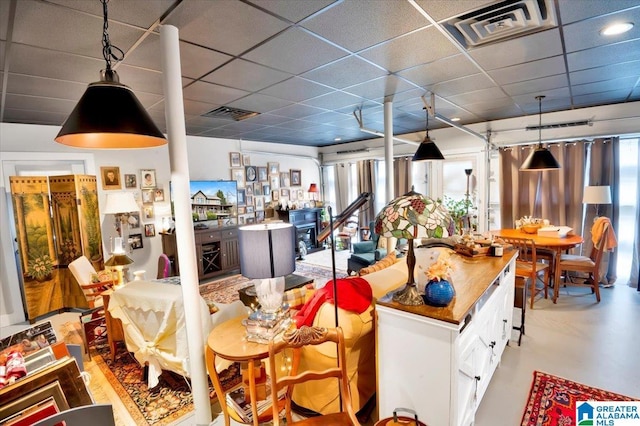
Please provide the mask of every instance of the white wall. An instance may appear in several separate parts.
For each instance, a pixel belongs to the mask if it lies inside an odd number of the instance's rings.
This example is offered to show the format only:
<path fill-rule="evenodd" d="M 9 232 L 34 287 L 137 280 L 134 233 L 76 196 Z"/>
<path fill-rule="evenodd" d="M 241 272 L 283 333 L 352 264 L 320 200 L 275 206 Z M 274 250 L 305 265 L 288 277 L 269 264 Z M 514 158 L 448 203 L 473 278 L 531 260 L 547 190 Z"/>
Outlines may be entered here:
<path fill-rule="evenodd" d="M 52 141 L 60 128 L 53 126 L 46 126 L 0 123 L 0 165 L 9 157 L 25 160 L 40 158 L 70 159 L 81 153 L 92 158 L 85 173 L 98 176 L 99 208 L 104 209 L 107 191 L 103 190 L 100 167 L 115 166 L 120 168 L 121 180 L 125 174 L 136 174 L 138 178 L 138 188 L 132 191 L 141 204 L 140 169 L 155 169 L 157 186 L 164 189 L 166 201 L 154 204 L 155 218 L 146 220 L 141 216 L 142 224 L 155 223 L 156 237 L 144 238 L 144 228 L 128 231 L 143 234 L 143 248 L 131 252 L 130 256 L 135 262 L 131 270 L 147 270 L 146 278 L 155 278 L 158 256 L 162 253 L 161 238 L 158 234 L 162 228 L 162 216 L 170 216 L 170 163 L 168 146 L 141 150 L 85 150 L 70 148 Z M 229 152 L 240 152 L 250 155 L 251 165 L 266 166 L 267 162 L 279 162 L 280 170 L 301 169 L 302 187 L 305 191 L 311 182 L 318 183 L 320 179 L 316 148 L 277 144 L 188 136 L 187 143 L 190 179 L 230 180 Z M 20 283 L 15 263 L 11 232 L 13 225 L 9 220 L 5 197 L 0 204 L 1 247 L 0 256 L 1 267 L 0 272 L 0 325 L 4 326 L 25 320 L 20 300 Z M 117 235 L 113 215 L 101 215 L 104 253 L 109 254 L 109 238 Z M 0 188 L 5 195 L 10 194 L 10 189 L 0 180 Z M 123 186 L 122 191 L 130 191 Z"/>

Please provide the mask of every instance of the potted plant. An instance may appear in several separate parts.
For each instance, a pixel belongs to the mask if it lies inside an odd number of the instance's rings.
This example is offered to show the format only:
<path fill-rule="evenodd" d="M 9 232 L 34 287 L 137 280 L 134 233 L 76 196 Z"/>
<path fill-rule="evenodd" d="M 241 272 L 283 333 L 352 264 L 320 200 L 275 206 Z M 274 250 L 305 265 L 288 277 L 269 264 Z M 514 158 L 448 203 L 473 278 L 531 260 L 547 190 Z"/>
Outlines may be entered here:
<path fill-rule="evenodd" d="M 53 271 L 53 262 L 51 258 L 48 254 L 30 253 L 29 258 L 27 276 L 28 276 L 39 281 L 44 281 L 48 279 L 51 275 Z"/>
<path fill-rule="evenodd" d="M 469 232 L 476 225 L 471 223 L 471 218 L 475 217 L 473 211 L 477 210 L 470 198 L 465 198 L 456 200 L 445 195 L 443 203 L 449 212 L 455 226 L 455 233 L 461 235 L 464 231 L 467 224 L 470 227 Z"/>

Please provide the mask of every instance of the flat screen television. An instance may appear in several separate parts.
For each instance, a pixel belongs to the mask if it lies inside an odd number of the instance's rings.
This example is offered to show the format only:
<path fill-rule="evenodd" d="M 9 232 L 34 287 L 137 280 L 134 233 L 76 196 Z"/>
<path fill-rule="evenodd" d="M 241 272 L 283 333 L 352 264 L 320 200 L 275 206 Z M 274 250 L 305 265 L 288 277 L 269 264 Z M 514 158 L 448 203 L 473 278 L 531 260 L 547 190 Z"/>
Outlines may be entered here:
<path fill-rule="evenodd" d="M 208 224 L 222 226 L 233 225 L 237 224 L 237 181 L 225 180 L 191 180 L 189 186 L 190 186 L 189 193 L 192 209 L 192 215 L 194 223 L 201 223 L 208 226 Z M 175 191 L 173 187 L 171 189 L 171 197 L 173 202 L 175 196 Z"/>

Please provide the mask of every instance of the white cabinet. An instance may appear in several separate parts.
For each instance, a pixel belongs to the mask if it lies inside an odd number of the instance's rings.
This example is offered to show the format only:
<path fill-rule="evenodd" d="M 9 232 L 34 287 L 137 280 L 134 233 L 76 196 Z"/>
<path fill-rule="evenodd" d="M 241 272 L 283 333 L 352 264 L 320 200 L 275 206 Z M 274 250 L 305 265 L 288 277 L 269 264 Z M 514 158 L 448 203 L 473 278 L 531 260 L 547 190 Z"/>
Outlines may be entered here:
<path fill-rule="evenodd" d="M 465 307 L 451 306 L 444 308 L 408 308 L 381 299 L 376 306 L 377 317 L 378 397 L 379 417 L 384 418 L 390 416 L 395 408 L 404 407 L 416 410 L 420 420 L 431 426 L 470 425 L 474 422 L 475 411 L 485 392 L 511 334 L 514 288 L 515 256 L 500 262 L 490 259 L 492 272 L 475 275 L 456 287 L 457 296 L 453 303 L 466 303 Z M 473 274 L 473 267 L 461 263 L 462 273 Z M 469 297 L 461 292 L 470 291 Z"/>

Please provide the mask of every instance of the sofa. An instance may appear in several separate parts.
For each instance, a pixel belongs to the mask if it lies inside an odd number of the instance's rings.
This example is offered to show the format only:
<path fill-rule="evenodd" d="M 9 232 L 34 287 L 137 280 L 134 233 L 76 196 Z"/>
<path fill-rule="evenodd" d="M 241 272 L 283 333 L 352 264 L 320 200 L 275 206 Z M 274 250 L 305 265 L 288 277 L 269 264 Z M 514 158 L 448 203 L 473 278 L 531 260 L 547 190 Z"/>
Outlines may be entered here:
<path fill-rule="evenodd" d="M 406 259 L 400 259 L 395 264 L 379 271 L 363 276 L 372 288 L 373 299 L 368 309 L 360 315 L 338 308 L 338 322 L 345 335 L 347 366 L 353 406 L 356 411 L 360 411 L 373 396 L 376 388 L 375 335 L 374 320 L 376 299 L 406 283 L 407 279 Z M 293 399 L 297 405 L 321 414 L 338 411 L 339 403 L 336 380 L 327 380 L 299 385 L 294 388 Z M 318 369 L 335 365 L 335 349 L 328 345 L 322 345 L 317 348 L 305 348 L 302 354 L 300 369 L 304 369 L 311 365 Z M 313 322 L 314 326 L 327 327 L 335 327 L 334 304 L 324 303 L 317 312 Z M 332 285 L 330 280 L 327 285 Z"/>

